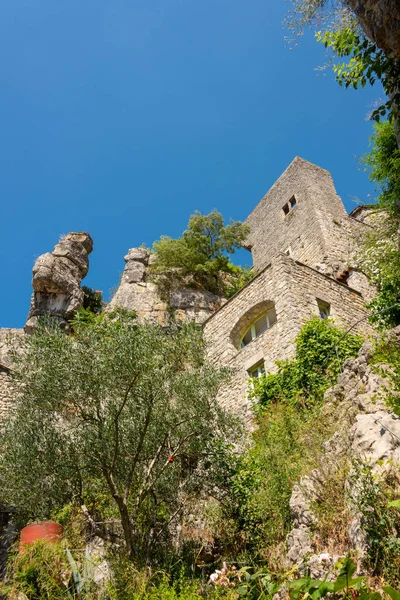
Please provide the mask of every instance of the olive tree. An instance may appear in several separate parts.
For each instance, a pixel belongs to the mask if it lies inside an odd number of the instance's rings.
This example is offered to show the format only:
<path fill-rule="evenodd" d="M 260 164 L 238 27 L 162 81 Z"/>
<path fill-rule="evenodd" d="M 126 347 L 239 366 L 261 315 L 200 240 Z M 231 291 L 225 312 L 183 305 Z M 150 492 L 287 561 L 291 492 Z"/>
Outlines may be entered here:
<path fill-rule="evenodd" d="M 2 427 L 1 472 L 2 502 L 14 503 L 23 519 L 46 518 L 67 503 L 86 504 L 97 521 L 117 514 L 121 522 L 127 549 L 131 557 L 147 556 L 166 539 L 172 521 L 181 515 L 188 499 L 200 494 L 218 494 L 220 480 L 232 440 L 236 441 L 240 429 L 236 420 L 224 411 L 215 400 L 218 389 L 228 372 L 210 366 L 205 359 L 201 332 L 196 325 L 172 326 L 167 330 L 152 324 L 138 324 L 131 314 L 121 313 L 116 316 L 95 316 L 74 321 L 72 335 L 66 335 L 50 323 L 43 323 L 32 336 L 27 336 L 23 351 L 15 363 L 15 377 L 21 392 L 10 417 Z"/>

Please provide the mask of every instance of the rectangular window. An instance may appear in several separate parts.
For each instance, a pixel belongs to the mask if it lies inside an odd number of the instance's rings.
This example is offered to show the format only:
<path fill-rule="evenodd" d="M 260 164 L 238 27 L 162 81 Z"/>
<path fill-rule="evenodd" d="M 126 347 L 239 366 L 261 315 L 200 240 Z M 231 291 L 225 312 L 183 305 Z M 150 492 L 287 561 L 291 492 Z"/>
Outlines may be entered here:
<path fill-rule="evenodd" d="M 317 298 L 317 301 L 319 313 L 320 318 L 324 319 L 328 319 L 330 315 L 330 304 L 324 301 Z"/>
<path fill-rule="evenodd" d="M 291 196 L 293 197 L 282 207 L 283 215 L 286 216 L 288 215 L 290 211 L 291 211 L 296 207 L 297 203 L 295 196 Z"/>
<path fill-rule="evenodd" d="M 261 362 L 256 365 L 250 369 L 249 368 L 248 373 L 251 378 L 257 378 L 261 377 L 261 375 L 265 374 L 265 369 L 264 362 Z"/>

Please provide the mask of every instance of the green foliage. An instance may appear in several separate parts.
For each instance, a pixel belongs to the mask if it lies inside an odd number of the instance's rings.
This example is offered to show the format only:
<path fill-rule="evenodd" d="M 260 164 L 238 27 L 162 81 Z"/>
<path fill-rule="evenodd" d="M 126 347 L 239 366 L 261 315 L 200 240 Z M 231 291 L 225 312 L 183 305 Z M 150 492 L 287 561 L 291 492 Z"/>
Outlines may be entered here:
<path fill-rule="evenodd" d="M 372 312 L 371 321 L 381 328 L 389 328 L 400 324 L 400 254 L 398 242 L 398 228 L 400 220 L 400 151 L 397 146 L 393 125 L 387 121 L 375 125 L 375 131 L 371 139 L 372 147 L 370 152 L 362 157 L 361 161 L 370 172 L 370 180 L 377 184 L 380 191 L 378 198 L 378 208 L 385 209 L 385 219 L 381 214 L 376 223 L 375 230 L 368 236 L 365 242 L 363 251 L 359 257 L 359 265 L 377 288 L 378 294 L 369 306 Z"/>
<path fill-rule="evenodd" d="M 393 123 L 385 121 L 380 123 L 376 123 L 374 127 L 374 133 L 370 139 L 371 150 L 361 158 L 361 163 L 366 167 L 369 172 L 369 179 L 376 184 L 379 190 L 379 194 L 377 198 L 379 207 L 386 210 L 389 217 L 397 223 L 400 219 L 400 149 L 398 149 Z"/>
<path fill-rule="evenodd" d="M 337 461 L 336 465 L 330 465 L 324 474 L 323 483 L 319 486 L 317 498 L 311 503 L 311 509 L 316 518 L 312 526 L 314 542 L 316 547 L 316 551 L 327 552 L 338 554 L 345 553 L 349 547 L 349 527 L 353 517 L 349 508 L 348 495 L 346 489 L 347 478 L 350 470 L 350 463 L 347 456 Z"/>
<path fill-rule="evenodd" d="M 389 385 L 384 397 L 385 401 L 393 412 L 400 416 L 400 346 L 396 337 L 389 333 L 385 333 L 385 337 L 379 340 L 376 344 L 374 356 L 375 369 L 379 372 L 380 375 L 388 380 Z"/>
<path fill-rule="evenodd" d="M 348 598 L 353 596 L 349 591 L 357 589 L 357 593 L 353 595 L 361 600 L 380 600 L 381 596 L 378 592 L 372 593 L 365 588 L 365 577 L 360 577 L 352 578 L 356 571 L 356 565 L 348 553 L 341 561 L 339 574 L 335 581 L 319 580 L 315 580 L 308 576 L 285 584 L 289 590 L 290 598 L 294 600 L 310 597 L 314 600 L 317 600 L 330 594 L 335 594 L 334 598 Z"/>
<path fill-rule="evenodd" d="M 236 468 L 230 478 L 230 491 L 222 505 L 222 532 L 227 534 L 226 539 L 220 534 L 221 542 L 225 543 L 229 555 L 239 556 L 244 552 L 250 553 L 254 560 L 266 560 L 270 569 L 282 570 L 281 564 L 277 563 L 273 555 L 273 549 L 283 542 L 291 527 L 291 519 L 289 502 L 294 482 L 317 466 L 322 447 L 322 442 L 328 438 L 333 429 L 332 425 L 327 418 L 321 421 L 319 406 L 307 408 L 300 406 L 296 407 L 285 403 L 276 403 L 273 410 L 258 418 L 258 429 L 254 432 L 251 447 L 239 458 Z"/>
<path fill-rule="evenodd" d="M 258 600 L 262 598 L 269 598 L 279 591 L 281 585 L 273 574 L 265 567 L 256 570 L 247 566 L 237 569 L 235 565 L 228 565 L 224 562 L 222 568 L 215 571 L 210 577 L 210 579 L 217 590 L 236 588 L 238 594 L 233 597 L 238 598 L 244 597 L 250 600 Z"/>
<path fill-rule="evenodd" d="M 290 573 L 286 575 L 283 581 L 278 581 L 276 577 L 264 567 L 257 570 L 247 567 L 237 570 L 224 564 L 222 570 L 216 572 L 215 586 L 236 587 L 238 594 L 237 598 L 245 598 L 249 600 L 265 600 L 273 598 L 277 593 L 281 596 L 288 597 L 292 600 L 304 600 L 309 599 L 316 600 L 328 596 L 337 599 L 359 598 L 361 600 L 383 600 L 380 591 L 373 591 L 369 585 L 365 576 L 355 577 L 356 569 L 356 564 L 348 552 L 336 565 L 339 572 L 335 580 L 320 580 L 312 579 L 310 575 L 293 580 Z M 384 586 L 383 590 L 394 600 L 400 600 L 400 593 L 390 586 Z"/>
<path fill-rule="evenodd" d="M 169 289 L 173 287 L 191 284 L 202 288 L 218 295 L 234 294 L 239 288 L 239 284 L 244 285 L 250 277 L 248 269 L 243 269 L 232 264 L 229 259 L 229 255 L 234 253 L 236 249 L 241 248 L 248 233 L 248 227 L 240 222 L 231 221 L 228 225 L 224 225 L 223 217 L 219 212 L 214 210 L 207 216 L 197 212 L 190 217 L 188 227 L 180 238 L 174 239 L 163 235 L 160 240 L 153 244 L 156 260 L 151 266 L 151 270 L 159 285 L 164 288 Z"/>
<path fill-rule="evenodd" d="M 397 585 L 400 579 L 400 512 L 395 508 L 390 506 L 389 500 L 393 500 L 394 491 L 399 484 L 395 469 L 389 472 L 384 482 L 373 475 L 371 465 L 355 465 L 354 473 L 349 477 L 349 490 L 351 499 L 362 516 L 362 525 L 366 538 L 368 550 L 366 565 L 369 573 L 380 577 L 386 584 Z"/>
<path fill-rule="evenodd" d="M 96 520 L 102 521 L 108 517 L 120 517 L 128 552 L 140 561 L 146 561 L 169 550 L 171 524 L 184 512 L 187 499 L 204 493 L 219 494 L 215 483 L 223 481 L 221 455 L 231 455 L 230 440 L 236 440 L 240 430 L 238 422 L 220 407 L 215 398 L 218 388 L 229 372 L 214 368 L 205 362 L 200 328 L 192 325 L 166 330 L 156 325 L 139 325 L 131 314 L 121 311 L 111 316 L 98 315 L 90 324 L 77 319 L 72 336 L 67 336 L 49 322 L 42 324 L 33 336 L 26 336 L 24 350 L 15 365 L 15 377 L 21 385 L 21 393 L 7 422 L 2 423 L 0 477 L 3 502 L 18 506 L 20 520 L 47 518 L 66 504 L 87 504 Z"/>
<path fill-rule="evenodd" d="M 346 334 L 327 320 L 315 318 L 306 323 L 296 339 L 296 359 L 279 364 L 278 374 L 263 376 L 250 382 L 250 393 L 254 400 L 258 419 L 258 428 L 253 434 L 252 445 L 239 459 L 230 479 L 230 491 L 222 508 L 226 522 L 233 524 L 236 552 L 246 549 L 269 560 L 270 549 L 283 541 L 291 526 L 289 502 L 294 482 L 315 467 L 321 452 L 321 442 L 328 437 L 333 428 L 327 417 L 321 422 L 321 401 L 324 391 L 334 383 L 345 359 L 356 356 L 362 342 L 359 337 Z M 225 543 L 232 546 L 232 531 Z"/>
<path fill-rule="evenodd" d="M 362 338 L 344 332 L 329 320 L 322 319 L 315 317 L 306 323 L 296 338 L 296 358 L 290 361 L 278 362 L 278 372 L 274 374 L 266 374 L 257 379 L 251 381 L 249 392 L 250 397 L 254 400 L 257 411 L 262 412 L 278 402 L 290 403 L 294 405 L 304 403 L 309 404 L 321 399 L 324 392 L 335 380 L 341 369 L 343 363 L 346 358 L 355 357 L 362 344 Z"/>
<path fill-rule="evenodd" d="M 86 547 L 83 561 L 82 570 L 80 570 L 70 550 L 67 547 L 66 552 L 71 572 L 71 580 L 72 588 L 71 599 L 75 596 L 81 597 L 89 595 L 94 590 L 94 568 L 92 560 L 89 553 L 88 547 Z"/>
<path fill-rule="evenodd" d="M 363 87 L 368 83 L 373 85 L 376 80 L 380 80 L 386 93 L 389 97 L 388 101 L 373 111 L 371 119 L 378 120 L 388 112 L 397 112 L 400 106 L 400 94 L 397 89 L 400 72 L 398 62 L 390 58 L 373 43 L 352 26 L 348 26 L 335 30 L 319 31 L 316 35 L 317 40 L 333 51 L 336 56 L 349 58 L 348 63 L 335 63 L 333 69 L 339 84 L 354 88 Z"/>
<path fill-rule="evenodd" d="M 368 307 L 371 311 L 370 321 L 375 324 L 381 329 L 385 329 L 397 326 L 400 322 L 400 252 L 398 248 L 398 233 L 394 232 L 391 224 L 384 221 L 366 238 L 362 251 L 359 255 L 358 264 L 376 287 L 377 291 L 376 297 L 369 303 Z"/>
<path fill-rule="evenodd" d="M 173 577 L 170 572 L 160 571 L 151 572 L 147 570 L 138 571 L 133 564 L 119 560 L 113 564 L 114 576 L 109 586 L 109 592 L 110 600 L 199 600 L 203 599 L 214 600 L 222 598 L 226 600 L 237 600 L 237 593 L 223 588 L 215 589 L 203 580 L 194 577 L 182 569 Z"/>
<path fill-rule="evenodd" d="M 60 575 L 68 570 L 68 561 L 64 550 L 60 544 L 52 544 L 42 541 L 38 541 L 26 547 L 22 553 L 17 555 L 9 562 L 7 575 L 2 592 L 6 591 L 21 595 L 29 600 L 35 600 L 52 599 L 56 600 L 67 599 L 68 577 L 63 581 Z"/>
<path fill-rule="evenodd" d="M 95 314 L 100 313 L 104 305 L 104 302 L 102 296 L 102 292 L 86 286 L 82 286 L 82 290 L 84 293 L 83 308 Z"/>
<path fill-rule="evenodd" d="M 64 548 L 61 543 L 49 543 L 41 539 L 25 547 L 8 562 L 5 580 L 0 588 L 0 592 L 11 593 L 10 597 L 20 598 L 24 600 L 73 600 L 79 598 L 83 600 L 100 600 L 105 597 L 100 590 L 95 588 L 93 577 L 93 565 L 87 550 L 82 562 L 82 567 L 78 567 L 77 562 L 69 550 Z"/>

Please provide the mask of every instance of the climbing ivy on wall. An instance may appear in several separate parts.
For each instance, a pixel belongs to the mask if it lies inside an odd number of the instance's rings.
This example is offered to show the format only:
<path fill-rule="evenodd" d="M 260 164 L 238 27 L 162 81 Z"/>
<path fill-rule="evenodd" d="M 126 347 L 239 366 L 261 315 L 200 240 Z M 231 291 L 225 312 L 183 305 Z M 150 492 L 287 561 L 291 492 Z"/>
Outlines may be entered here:
<path fill-rule="evenodd" d="M 281 402 L 292 404 L 311 404 L 321 399 L 324 392 L 331 385 L 338 375 L 346 358 L 355 357 L 362 344 L 362 338 L 358 336 L 347 334 L 330 320 L 325 320 L 315 317 L 307 322 L 296 338 L 296 356 L 293 360 L 285 361 L 277 361 L 278 371 L 274 374 L 265 374 L 251 382 L 249 394 L 253 401 L 258 412 L 265 412 L 271 405 Z"/>

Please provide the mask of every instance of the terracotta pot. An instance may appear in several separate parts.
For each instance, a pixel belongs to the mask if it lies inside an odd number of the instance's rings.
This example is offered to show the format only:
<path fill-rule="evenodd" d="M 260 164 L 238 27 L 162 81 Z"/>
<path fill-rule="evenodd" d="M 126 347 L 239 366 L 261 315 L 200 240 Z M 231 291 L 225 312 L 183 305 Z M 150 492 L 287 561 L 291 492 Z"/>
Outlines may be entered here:
<path fill-rule="evenodd" d="M 30 524 L 22 529 L 20 539 L 20 551 L 25 546 L 37 540 L 45 540 L 49 542 L 57 542 L 61 537 L 63 530 L 62 525 L 51 521 L 45 521 L 45 522 Z"/>

